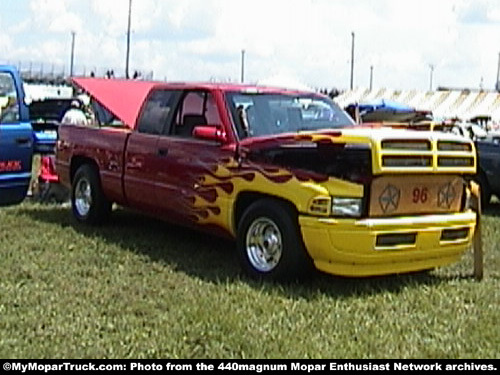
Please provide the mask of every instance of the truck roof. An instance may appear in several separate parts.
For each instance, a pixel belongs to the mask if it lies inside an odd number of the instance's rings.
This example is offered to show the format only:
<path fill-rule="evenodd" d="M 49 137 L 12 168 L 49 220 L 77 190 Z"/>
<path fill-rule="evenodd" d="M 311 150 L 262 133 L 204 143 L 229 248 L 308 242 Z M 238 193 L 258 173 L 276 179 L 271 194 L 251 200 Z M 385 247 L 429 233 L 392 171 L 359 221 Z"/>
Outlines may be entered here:
<path fill-rule="evenodd" d="M 129 128 L 134 129 L 142 106 L 151 89 L 174 89 L 184 90 L 188 89 L 205 90 L 219 90 L 228 92 L 235 91 L 262 93 L 304 93 L 304 91 L 273 87 L 269 87 L 256 85 L 250 85 L 223 83 L 183 82 L 168 82 L 116 79 L 92 78 L 73 78 L 72 81 L 91 96 L 98 102 L 124 123 Z"/>

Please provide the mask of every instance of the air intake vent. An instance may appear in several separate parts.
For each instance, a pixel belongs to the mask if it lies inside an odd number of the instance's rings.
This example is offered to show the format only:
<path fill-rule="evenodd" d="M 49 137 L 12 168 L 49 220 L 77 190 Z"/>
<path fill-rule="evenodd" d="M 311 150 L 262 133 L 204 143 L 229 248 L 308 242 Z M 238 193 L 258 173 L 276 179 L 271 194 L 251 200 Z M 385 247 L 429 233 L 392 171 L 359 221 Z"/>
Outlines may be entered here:
<path fill-rule="evenodd" d="M 469 233 L 469 228 L 462 228 L 458 229 L 451 229 L 443 230 L 441 237 L 441 241 L 453 241 L 462 240 L 467 238 Z"/>
<path fill-rule="evenodd" d="M 399 140 L 386 140 L 382 141 L 382 149 L 389 150 L 403 150 L 424 151 L 430 151 L 432 147 L 430 141 L 426 140 L 406 140 L 403 139 Z"/>
<path fill-rule="evenodd" d="M 471 157 L 439 157 L 438 160 L 438 166 L 441 167 L 470 167 L 474 165 L 474 159 Z"/>
<path fill-rule="evenodd" d="M 441 151 L 453 151 L 468 152 L 472 151 L 472 145 L 469 143 L 458 142 L 446 141 L 439 141 L 438 144 L 438 150 Z"/>
<path fill-rule="evenodd" d="M 414 245 L 416 241 L 416 233 L 398 233 L 396 234 L 388 234 L 378 235 L 376 241 L 376 247 L 387 247 L 405 245 Z"/>
<path fill-rule="evenodd" d="M 432 164 L 432 156 L 383 156 L 383 160 L 382 163 L 384 167 L 430 167 Z"/>

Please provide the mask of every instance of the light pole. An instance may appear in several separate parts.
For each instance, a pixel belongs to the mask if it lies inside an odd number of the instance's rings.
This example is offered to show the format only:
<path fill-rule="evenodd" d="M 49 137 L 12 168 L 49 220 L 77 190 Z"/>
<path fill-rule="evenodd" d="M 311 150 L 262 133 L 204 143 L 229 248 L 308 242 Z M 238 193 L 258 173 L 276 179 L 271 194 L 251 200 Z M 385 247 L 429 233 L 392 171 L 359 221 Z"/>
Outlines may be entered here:
<path fill-rule="evenodd" d="M 498 67 L 497 74 L 497 78 L 495 86 L 495 88 L 499 93 L 500 91 L 500 52 L 499 54 Z"/>
<path fill-rule="evenodd" d="M 241 54 L 241 83 L 244 83 L 244 71 L 245 55 L 245 51 L 246 50 L 242 49 Z"/>
<path fill-rule="evenodd" d="M 433 74 L 435 66 L 433 64 L 429 64 L 430 72 L 430 82 L 429 91 L 432 91 L 433 83 Z"/>
<path fill-rule="evenodd" d="M 350 89 L 353 90 L 354 76 L 354 53 L 355 37 L 355 33 L 353 32 L 351 32 L 352 39 L 351 52 L 351 68 L 350 85 Z"/>
<path fill-rule="evenodd" d="M 130 47 L 130 40 L 131 20 L 131 12 L 132 0 L 129 0 L 128 17 L 127 39 L 126 52 L 126 58 L 125 75 L 128 80 L 129 78 L 129 67 Z"/>
<path fill-rule="evenodd" d="M 71 32 L 72 38 L 71 48 L 70 65 L 70 77 L 73 77 L 73 71 L 74 73 L 73 67 L 74 69 L 74 53 L 75 41 L 75 37 L 76 33 L 73 31 Z"/>
<path fill-rule="evenodd" d="M 370 82 L 369 87 L 370 91 L 372 91 L 373 85 L 373 65 L 371 65 L 370 68 Z"/>

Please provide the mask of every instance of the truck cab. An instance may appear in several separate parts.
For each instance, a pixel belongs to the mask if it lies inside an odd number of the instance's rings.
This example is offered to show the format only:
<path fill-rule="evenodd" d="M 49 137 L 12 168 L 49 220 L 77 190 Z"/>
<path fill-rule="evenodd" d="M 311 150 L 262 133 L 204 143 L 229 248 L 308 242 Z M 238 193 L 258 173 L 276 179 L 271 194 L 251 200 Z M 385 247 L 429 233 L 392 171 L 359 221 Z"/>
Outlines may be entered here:
<path fill-rule="evenodd" d="M 0 65 L 0 206 L 5 206 L 20 203 L 26 196 L 31 178 L 32 160 L 34 144 L 33 132 L 30 122 L 28 108 L 24 100 L 25 96 L 20 76 L 15 67 Z"/>

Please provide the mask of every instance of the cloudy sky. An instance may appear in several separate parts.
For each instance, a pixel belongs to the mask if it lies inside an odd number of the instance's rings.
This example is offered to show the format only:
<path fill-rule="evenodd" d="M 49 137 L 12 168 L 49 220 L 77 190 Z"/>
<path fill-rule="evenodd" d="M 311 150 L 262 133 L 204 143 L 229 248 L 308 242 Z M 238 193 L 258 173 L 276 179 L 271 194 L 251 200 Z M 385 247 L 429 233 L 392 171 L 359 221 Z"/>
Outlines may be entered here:
<path fill-rule="evenodd" d="M 156 79 L 205 81 L 209 80 L 240 81 L 242 50 L 245 50 L 245 82 L 261 82 L 301 84 L 316 88 L 350 88 L 351 32 L 355 32 L 354 87 L 369 87 L 371 66 L 373 66 L 373 87 L 428 90 L 433 65 L 433 86 L 462 87 L 494 89 L 500 50 L 500 0 L 209 0 L 132 0 L 131 70 L 153 71 Z M 114 69 L 117 75 L 124 74 L 125 65 L 127 18 L 129 0 L 0 0 L 0 62 L 21 63 L 23 67 L 45 63 L 44 70 L 70 68 L 71 32 L 75 32 L 75 71 Z"/>

